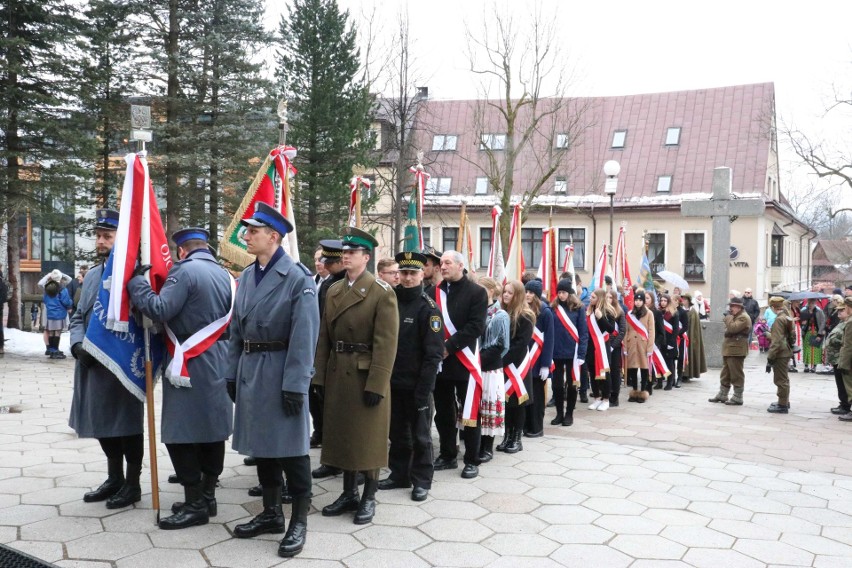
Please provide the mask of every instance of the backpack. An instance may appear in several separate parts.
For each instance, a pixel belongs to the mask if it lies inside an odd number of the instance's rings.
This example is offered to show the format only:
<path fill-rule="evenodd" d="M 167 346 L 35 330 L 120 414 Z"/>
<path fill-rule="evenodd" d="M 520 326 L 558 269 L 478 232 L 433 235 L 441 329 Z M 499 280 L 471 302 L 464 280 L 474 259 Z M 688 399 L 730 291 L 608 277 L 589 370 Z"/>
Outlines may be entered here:
<path fill-rule="evenodd" d="M 12 298 L 12 293 L 13 291 L 9 281 L 4 278 L 0 277 L 0 297 L 3 303 L 9 302 Z M 6 293 L 2 293 L 4 289 Z"/>

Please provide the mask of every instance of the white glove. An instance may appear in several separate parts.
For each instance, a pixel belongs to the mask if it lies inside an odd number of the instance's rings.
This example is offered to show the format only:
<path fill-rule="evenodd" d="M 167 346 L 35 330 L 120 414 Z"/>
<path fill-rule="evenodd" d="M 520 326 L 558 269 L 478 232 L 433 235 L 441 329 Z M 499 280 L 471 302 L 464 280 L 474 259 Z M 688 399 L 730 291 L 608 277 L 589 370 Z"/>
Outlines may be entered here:
<path fill-rule="evenodd" d="M 540 378 L 542 381 L 546 381 L 548 379 L 550 372 L 549 368 L 545 367 L 541 367 L 543 368 L 540 371 Z"/>
<path fill-rule="evenodd" d="M 649 357 L 653 356 L 654 351 L 649 351 L 647 354 L 648 358 Z"/>
<path fill-rule="evenodd" d="M 583 359 L 577 358 L 579 359 L 576 359 L 577 364 L 581 366 L 585 363 L 585 360 Z"/>

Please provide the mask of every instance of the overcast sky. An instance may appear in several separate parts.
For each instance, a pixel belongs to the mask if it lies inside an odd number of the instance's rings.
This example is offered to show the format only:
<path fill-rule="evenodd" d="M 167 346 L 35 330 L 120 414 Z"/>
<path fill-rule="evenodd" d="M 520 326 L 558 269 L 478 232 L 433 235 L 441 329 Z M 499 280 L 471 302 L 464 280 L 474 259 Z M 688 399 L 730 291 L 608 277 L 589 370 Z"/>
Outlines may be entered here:
<path fill-rule="evenodd" d="M 626 0 L 592 1 L 542 0 L 539 4 L 544 13 L 554 14 L 561 31 L 561 47 L 577 68 L 574 96 L 618 95 L 714 87 L 771 81 L 775 83 L 778 119 L 804 127 L 813 132 L 824 132 L 841 145 L 849 124 L 844 124 L 839 134 L 840 120 L 831 120 L 828 125 L 817 120 L 837 89 L 848 99 L 852 88 L 852 0 L 773 1 L 751 0 L 699 2 L 662 0 Z M 477 95 L 477 82 L 470 73 L 465 52 L 465 29 L 481 30 L 485 11 L 494 2 L 482 0 L 337 0 L 341 8 L 349 10 L 355 22 L 375 11 L 374 29 L 393 34 L 400 11 L 408 11 L 417 66 L 433 98 L 470 98 Z M 523 19 L 534 2 L 500 0 L 496 4 Z M 286 3 L 270 0 L 270 12 L 277 23 Z M 798 175 L 786 178 L 788 189 L 808 183 Z M 791 169 L 787 156 L 781 170 Z"/>

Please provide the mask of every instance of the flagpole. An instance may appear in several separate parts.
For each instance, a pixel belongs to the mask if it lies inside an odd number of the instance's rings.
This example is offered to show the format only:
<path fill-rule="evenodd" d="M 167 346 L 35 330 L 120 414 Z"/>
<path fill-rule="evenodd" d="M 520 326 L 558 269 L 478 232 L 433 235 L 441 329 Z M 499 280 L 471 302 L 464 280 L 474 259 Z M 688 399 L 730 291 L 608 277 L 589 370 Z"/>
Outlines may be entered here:
<path fill-rule="evenodd" d="M 158 477 L 157 444 L 156 439 L 153 370 L 150 330 L 153 324 L 146 315 L 143 319 L 144 352 L 145 362 L 146 410 L 147 418 L 149 449 L 149 459 L 151 478 L 152 506 L 154 513 L 155 526 L 159 524 L 160 514 Z M 142 212 L 142 224 L 140 248 L 140 265 L 151 265 L 150 250 L 150 194 L 148 190 L 150 182 L 147 178 L 144 185 L 144 198 Z M 140 134 L 139 130 L 131 130 L 131 136 L 138 144 L 137 159 L 145 159 L 146 151 L 145 145 L 146 137 L 144 131 Z M 146 273 L 145 278 L 150 282 L 150 273 Z"/>

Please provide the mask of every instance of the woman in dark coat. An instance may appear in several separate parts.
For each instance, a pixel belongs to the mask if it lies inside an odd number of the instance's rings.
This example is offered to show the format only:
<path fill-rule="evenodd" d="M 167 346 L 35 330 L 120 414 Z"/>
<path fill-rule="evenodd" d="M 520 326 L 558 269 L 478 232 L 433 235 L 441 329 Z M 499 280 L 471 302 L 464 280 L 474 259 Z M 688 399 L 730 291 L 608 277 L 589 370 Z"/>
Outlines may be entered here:
<path fill-rule="evenodd" d="M 623 351 L 622 346 L 626 330 L 626 320 L 624 312 L 615 292 L 611 291 L 607 293 L 607 300 L 612 307 L 615 313 L 615 324 L 614 329 L 610 334 L 610 370 L 609 374 L 610 388 L 610 407 L 618 407 L 620 390 L 623 380 Z"/>
<path fill-rule="evenodd" d="M 503 358 L 504 369 L 512 365 L 516 368 L 520 369 L 527 354 L 529 344 L 532 338 L 535 316 L 526 304 L 524 287 L 518 280 L 507 281 L 503 288 L 502 303 L 503 308 L 510 316 L 510 340 L 509 351 Z M 514 388 L 511 393 L 506 392 L 506 434 L 502 443 L 497 446 L 497 450 L 509 453 L 517 453 L 523 449 L 521 440 L 525 418 L 525 410 L 529 402 L 528 394 L 519 396 Z M 532 388 L 530 373 L 521 378 L 525 392 L 529 393 Z M 505 379 L 510 380 L 508 374 Z"/>
<path fill-rule="evenodd" d="M 572 426 L 573 422 L 573 413 L 577 401 L 581 370 L 586 358 L 588 335 L 585 312 L 582 302 L 575 294 L 571 280 L 566 278 L 559 281 L 557 289 L 557 297 L 552 305 L 555 316 L 554 321 L 554 344 L 553 355 L 555 366 L 553 377 L 554 400 L 556 408 L 556 416 L 550 425 Z M 575 382 L 574 372 L 575 363 L 577 367 Z M 573 337 L 572 333 L 576 333 L 577 341 Z M 573 331 L 568 330 L 573 324 Z"/>
<path fill-rule="evenodd" d="M 530 373 L 532 388 L 530 395 L 532 404 L 526 412 L 524 435 L 528 437 L 542 437 L 544 432 L 544 418 L 546 403 L 546 382 L 549 377 L 552 360 L 554 332 L 554 321 L 553 314 L 549 306 L 541 302 L 542 290 L 541 280 L 535 279 L 528 282 L 525 286 L 525 298 L 527 305 L 536 315 L 536 321 L 533 339 L 529 345 L 530 352 L 538 353 L 534 363 L 530 368 Z M 540 346 L 535 336 L 536 329 L 540 337 Z"/>
<path fill-rule="evenodd" d="M 679 316 L 676 307 L 672 302 L 670 296 L 662 294 L 659 299 L 659 308 L 655 313 L 655 319 L 659 318 L 659 324 L 656 337 L 657 345 L 671 374 L 666 379 L 666 383 L 662 390 L 670 390 L 673 388 L 678 354 L 677 343 L 679 324 Z"/>
<path fill-rule="evenodd" d="M 594 398 L 588 408 L 592 410 L 606 411 L 609 407 L 610 393 L 609 377 L 610 337 L 615 328 L 615 312 L 611 305 L 606 301 L 606 293 L 604 289 L 598 289 L 593 292 L 590 303 L 586 311 L 589 338 L 587 351 L 586 366 L 588 370 Z M 595 331 L 592 323 L 596 323 L 603 338 L 598 345 L 595 339 Z M 599 350 L 601 351 L 600 360 L 596 359 Z"/>

